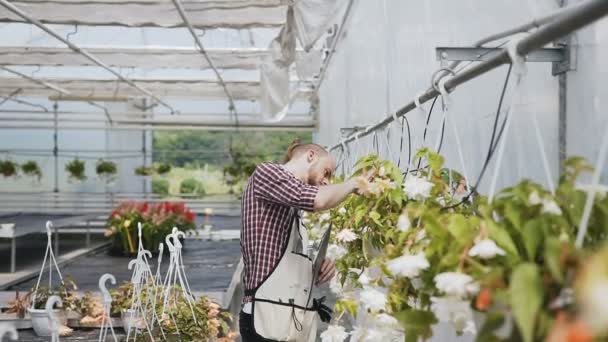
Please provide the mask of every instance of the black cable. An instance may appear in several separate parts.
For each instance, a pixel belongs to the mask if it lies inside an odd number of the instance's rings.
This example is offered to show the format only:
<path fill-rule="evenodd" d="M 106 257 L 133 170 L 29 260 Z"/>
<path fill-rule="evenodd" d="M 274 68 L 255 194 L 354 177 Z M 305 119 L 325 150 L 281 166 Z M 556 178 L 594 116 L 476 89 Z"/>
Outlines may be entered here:
<path fill-rule="evenodd" d="M 487 155 L 475 185 L 471 187 L 469 193 L 459 202 L 453 205 L 442 208 L 445 209 L 451 209 L 460 205 L 469 200 L 470 196 L 476 192 L 481 182 L 493 155 L 504 132 L 508 116 L 503 119 L 500 129 L 496 135 L 497 128 L 497 124 L 499 120 L 506 90 L 510 77 L 512 69 L 512 63 L 509 67 L 501 93 L 493 127 L 492 136 L 489 146 Z"/>
<path fill-rule="evenodd" d="M 430 108 L 425 127 L 423 135 L 423 139 L 422 144 L 423 146 L 425 144 L 427 132 L 429 125 L 430 120 L 433 110 L 435 104 L 438 98 L 438 96 L 436 96 L 433 101 Z M 422 158 L 419 158 L 418 162 L 417 169 L 420 169 L 420 165 L 422 160 Z"/>
<path fill-rule="evenodd" d="M 406 175 L 409 170 L 412 156 L 412 151 L 411 136 L 410 127 L 408 119 L 404 116 L 405 122 L 407 126 L 408 138 L 408 163 L 406 171 Z"/>

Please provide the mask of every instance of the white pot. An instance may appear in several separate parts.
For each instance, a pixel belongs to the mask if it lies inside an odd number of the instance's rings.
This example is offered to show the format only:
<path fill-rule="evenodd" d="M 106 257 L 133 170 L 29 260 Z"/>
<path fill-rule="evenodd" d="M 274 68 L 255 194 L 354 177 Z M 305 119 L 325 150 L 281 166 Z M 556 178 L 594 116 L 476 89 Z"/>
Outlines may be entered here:
<path fill-rule="evenodd" d="M 51 336 L 52 334 L 50 324 L 50 320 L 46 311 L 42 309 L 33 309 L 29 308 L 28 312 L 31 318 L 32 326 L 37 336 L 44 337 Z M 57 309 L 52 311 L 54 312 L 59 321 L 60 325 L 67 325 L 67 317 L 64 311 L 58 310 Z"/>
<path fill-rule="evenodd" d="M 122 312 L 121 317 L 123 324 L 123 329 L 127 332 L 132 329 L 136 328 L 137 329 L 144 329 L 145 325 L 141 317 L 141 313 L 134 310 L 129 309 Z"/>

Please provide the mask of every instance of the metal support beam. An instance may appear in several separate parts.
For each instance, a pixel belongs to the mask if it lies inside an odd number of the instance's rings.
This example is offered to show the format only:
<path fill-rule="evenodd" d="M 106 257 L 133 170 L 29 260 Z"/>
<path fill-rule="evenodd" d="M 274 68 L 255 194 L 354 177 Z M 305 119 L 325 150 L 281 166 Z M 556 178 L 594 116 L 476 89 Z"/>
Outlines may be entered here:
<path fill-rule="evenodd" d="M 233 97 L 226 85 L 223 78 L 215 66 L 214 63 L 207 53 L 193 27 L 181 4 L 180 0 L 172 0 L 183 21 L 187 26 L 189 31 L 193 38 L 197 47 L 215 74 L 225 93 L 229 102 L 229 111 L 235 114 L 235 122 L 238 127 L 238 117 L 236 114 L 236 108 Z"/>
<path fill-rule="evenodd" d="M 453 61 L 475 61 L 479 62 L 486 61 L 497 56 L 503 50 L 499 48 L 471 47 L 436 47 L 436 54 L 437 60 L 442 62 Z M 562 62 L 565 58 L 565 48 L 545 48 L 532 51 L 525 56 L 526 62 Z"/>
<path fill-rule="evenodd" d="M 92 55 L 61 36 L 46 25 L 31 17 L 25 12 L 20 9 L 7 0 L 0 0 L 0 5 L 17 15 L 28 22 L 36 26 L 58 40 L 65 44 L 74 51 L 84 56 L 98 66 L 101 67 L 111 73 L 119 79 L 144 94 L 152 98 L 172 111 L 172 113 L 175 112 L 174 108 L 154 94 L 139 86 L 129 79 L 124 77 L 118 72 L 114 70 Z"/>
<path fill-rule="evenodd" d="M 608 14 L 608 0 L 590 0 L 579 5 L 542 27 L 538 30 L 521 39 L 516 46 L 517 53 L 523 56 L 553 41 L 600 19 Z M 500 53 L 489 59 L 463 71 L 445 82 L 445 87 L 448 92 L 452 92 L 459 86 L 506 63 L 511 63 L 507 50 L 503 49 Z M 374 131 L 384 127 L 390 123 L 397 117 L 402 117 L 418 107 L 413 100 L 397 111 L 394 115 L 390 114 L 378 122 L 366 127 L 364 131 L 351 136 L 332 146 L 329 150 L 336 150 L 344 144 L 351 142 Z M 437 90 L 430 88 L 419 97 L 420 103 L 424 103 L 441 94 Z"/>

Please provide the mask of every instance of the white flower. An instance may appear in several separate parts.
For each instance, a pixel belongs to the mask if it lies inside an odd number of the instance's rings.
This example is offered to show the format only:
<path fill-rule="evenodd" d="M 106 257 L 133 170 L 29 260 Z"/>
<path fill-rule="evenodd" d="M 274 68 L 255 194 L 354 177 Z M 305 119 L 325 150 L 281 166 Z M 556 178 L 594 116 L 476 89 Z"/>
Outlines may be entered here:
<path fill-rule="evenodd" d="M 469 332 L 476 334 L 476 330 L 475 325 L 472 319 L 472 314 L 469 301 L 460 299 L 462 298 L 447 296 L 449 297 L 435 297 L 431 298 L 432 304 L 431 308 L 440 322 L 450 322 L 458 333 Z"/>
<path fill-rule="evenodd" d="M 340 283 L 339 278 L 336 274 L 331 280 L 329 286 L 331 292 L 338 296 L 342 294 L 344 290 L 344 286 Z"/>
<path fill-rule="evenodd" d="M 320 220 L 321 222 L 330 220 L 331 216 L 330 213 L 325 213 L 320 216 Z"/>
<path fill-rule="evenodd" d="M 540 197 L 537 191 L 533 191 L 533 192 L 529 194 L 528 201 L 529 204 L 532 205 L 538 205 L 542 203 L 542 199 Z"/>
<path fill-rule="evenodd" d="M 346 214 L 347 210 L 343 207 L 341 207 L 338 211 L 339 214 L 342 215 Z"/>
<path fill-rule="evenodd" d="M 466 274 L 454 272 L 443 272 L 434 277 L 435 287 L 447 295 L 462 298 L 475 294 L 479 291 L 479 285 L 474 282 L 472 277 Z"/>
<path fill-rule="evenodd" d="M 334 261 L 341 258 L 347 254 L 347 250 L 344 248 L 340 246 L 334 244 L 330 244 L 327 248 L 327 254 L 326 252 L 327 257 Z"/>
<path fill-rule="evenodd" d="M 585 322 L 590 325 L 594 329 L 601 330 L 608 326 L 608 306 L 606 305 L 608 298 L 608 280 L 601 276 L 596 279 L 586 281 L 583 285 L 580 298 L 580 302 L 582 310 L 582 316 Z"/>
<path fill-rule="evenodd" d="M 351 242 L 355 240 L 357 240 L 357 236 L 352 230 L 348 229 L 344 229 L 342 230 L 336 234 L 336 240 L 343 242 Z"/>
<path fill-rule="evenodd" d="M 362 272 L 358 279 L 359 283 L 360 283 L 365 286 L 365 285 L 369 285 L 369 284 L 371 280 L 369 276 L 364 272 Z"/>
<path fill-rule="evenodd" d="M 483 239 L 475 244 L 469 251 L 469 256 L 474 257 L 478 256 L 482 259 L 489 259 L 493 258 L 497 255 L 501 255 L 503 256 L 506 254 L 504 250 L 497 246 L 493 240 L 489 239 Z"/>
<path fill-rule="evenodd" d="M 407 215 L 408 214 L 402 213 L 399 217 L 397 224 L 398 228 L 401 232 L 405 232 L 408 231 L 411 226 L 411 224 Z"/>
<path fill-rule="evenodd" d="M 413 278 L 417 277 L 422 270 L 427 269 L 430 265 L 428 261 L 423 253 L 419 253 L 415 255 L 405 255 L 391 260 L 386 263 L 387 267 L 393 275 L 409 278 Z"/>
<path fill-rule="evenodd" d="M 362 342 L 366 334 L 366 329 L 362 327 L 356 326 L 355 326 L 353 331 L 350 334 L 351 336 L 349 341 L 352 342 Z"/>
<path fill-rule="evenodd" d="M 403 185 L 403 189 L 409 199 L 422 200 L 428 198 L 433 187 L 433 183 L 430 182 L 424 178 L 411 175 L 408 175 Z"/>
<path fill-rule="evenodd" d="M 383 165 L 382 167 L 380 167 L 378 175 L 381 177 L 384 177 L 385 173 L 386 175 L 386 171 Z"/>
<path fill-rule="evenodd" d="M 542 208 L 542 212 L 559 216 L 563 215 L 562 214 L 562 212 L 560 208 L 555 201 L 546 199 L 541 203 L 543 204 Z"/>
<path fill-rule="evenodd" d="M 382 313 L 375 316 L 375 322 L 377 326 L 382 327 L 393 328 L 397 328 L 399 327 L 399 323 L 396 318 L 392 316 L 385 313 Z"/>
<path fill-rule="evenodd" d="M 360 295 L 360 299 L 362 303 L 365 308 L 374 311 L 379 311 L 384 309 L 387 302 L 386 294 L 374 288 L 370 288 L 368 287 L 361 291 Z"/>
<path fill-rule="evenodd" d="M 345 331 L 344 327 L 336 325 L 332 325 L 328 326 L 328 327 L 326 331 L 325 331 L 320 335 L 322 342 L 342 342 L 347 338 L 349 334 Z"/>

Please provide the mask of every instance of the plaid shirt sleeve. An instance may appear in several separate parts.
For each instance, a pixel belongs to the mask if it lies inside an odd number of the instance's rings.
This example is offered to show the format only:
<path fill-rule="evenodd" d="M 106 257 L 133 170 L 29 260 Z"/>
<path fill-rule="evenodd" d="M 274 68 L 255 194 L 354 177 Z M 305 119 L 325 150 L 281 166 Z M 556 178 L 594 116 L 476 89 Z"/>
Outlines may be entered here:
<path fill-rule="evenodd" d="M 258 166 L 253 174 L 253 188 L 255 196 L 272 203 L 296 208 L 301 210 L 310 211 L 314 211 L 314 201 L 319 189 L 317 186 L 308 185 L 277 164 L 263 163 Z"/>

